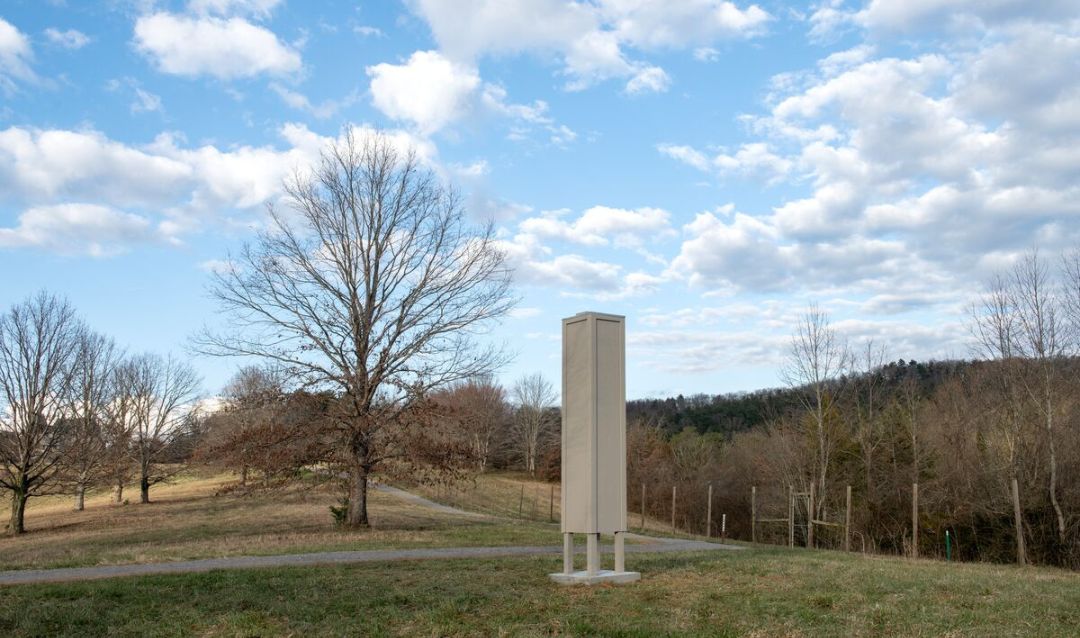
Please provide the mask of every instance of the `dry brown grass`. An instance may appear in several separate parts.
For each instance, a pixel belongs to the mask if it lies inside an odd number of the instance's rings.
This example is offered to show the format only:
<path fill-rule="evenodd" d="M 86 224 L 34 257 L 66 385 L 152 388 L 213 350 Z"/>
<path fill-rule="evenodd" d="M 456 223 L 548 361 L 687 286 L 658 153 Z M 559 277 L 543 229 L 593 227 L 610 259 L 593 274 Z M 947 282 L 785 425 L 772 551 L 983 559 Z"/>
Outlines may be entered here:
<path fill-rule="evenodd" d="M 435 512 L 374 490 L 370 495 L 371 529 L 352 530 L 335 527 L 328 509 L 338 500 L 335 492 L 327 487 L 295 487 L 270 492 L 222 493 L 222 489 L 235 479 L 227 475 L 205 476 L 190 475 L 151 490 L 152 504 L 112 504 L 110 493 L 89 494 L 84 512 L 73 512 L 71 498 L 51 497 L 30 500 L 27 512 L 27 534 L 19 537 L 0 537 L 0 569 L 15 569 L 135 563 L 244 555 L 356 549 L 505 544 L 557 544 L 557 530 L 544 526 L 477 519 Z"/>
<path fill-rule="evenodd" d="M 532 478 L 525 473 L 491 472 L 449 486 L 441 485 L 409 485 L 408 489 L 435 501 L 471 511 L 487 513 L 496 516 L 548 522 L 558 522 L 560 514 L 561 489 L 559 483 L 550 483 Z"/>
<path fill-rule="evenodd" d="M 451 486 L 439 485 L 407 485 L 407 489 L 434 501 L 474 512 L 481 512 L 500 517 L 544 523 L 558 523 L 561 515 L 561 485 L 536 479 L 523 472 L 490 472 Z M 672 533 L 670 522 L 646 517 L 644 529 L 640 526 L 641 516 L 632 512 L 628 512 L 629 531 L 658 536 L 688 538 L 703 538 L 679 531 Z"/>

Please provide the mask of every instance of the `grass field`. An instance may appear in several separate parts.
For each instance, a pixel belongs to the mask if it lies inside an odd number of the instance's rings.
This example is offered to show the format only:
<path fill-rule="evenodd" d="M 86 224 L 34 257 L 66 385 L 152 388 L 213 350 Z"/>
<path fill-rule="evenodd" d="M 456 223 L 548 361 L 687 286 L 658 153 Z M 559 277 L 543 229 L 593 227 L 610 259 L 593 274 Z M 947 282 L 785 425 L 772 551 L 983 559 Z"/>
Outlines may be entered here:
<path fill-rule="evenodd" d="M 0 588 L 0 634 L 11 636 L 78 635 L 153 636 L 381 635 L 390 636 L 545 636 L 550 635 L 679 636 L 1075 636 L 1080 626 L 1080 575 L 1054 570 L 940 563 L 800 550 L 763 549 L 750 552 L 632 556 L 632 567 L 643 572 L 643 581 L 630 586 L 562 587 L 549 583 L 545 574 L 557 568 L 557 559 L 521 559 L 400 562 L 351 566 L 215 572 L 195 575 L 146 577 L 74 584 Z"/>
<path fill-rule="evenodd" d="M 328 487 L 252 493 L 216 495 L 232 476 L 189 476 L 151 490 L 152 504 L 118 505 L 110 502 L 110 495 L 103 493 L 88 497 L 85 512 L 72 512 L 72 499 L 57 497 L 30 499 L 27 514 L 28 533 L 16 538 L 0 536 L 0 569 L 90 566 L 231 556 L 359 549 L 502 545 L 559 545 L 558 528 L 548 525 L 448 515 L 431 511 L 374 490 L 370 497 L 372 529 L 356 531 L 334 527 L 328 507 L 336 503 L 336 494 Z"/>
<path fill-rule="evenodd" d="M 629 567 L 643 572 L 643 581 L 626 587 L 564 588 L 550 583 L 545 575 L 561 567 L 558 558 L 416 561 L 232 571 L 116 579 L 78 583 L 0 587 L 0 636 L 322 636 L 592 635 L 637 636 L 1075 636 L 1080 634 L 1080 574 L 1053 569 L 934 562 L 757 546 L 750 551 L 628 556 Z M 333 527 L 327 508 L 337 497 L 328 489 L 218 495 L 230 477 L 192 475 L 156 489 L 152 505 L 114 505 L 104 493 L 89 499 L 86 512 L 72 512 L 70 499 L 36 499 L 28 510 L 28 535 L 0 540 L 0 569 L 130 563 L 239 555 L 350 549 L 537 544 L 558 545 L 558 528 L 545 522 L 551 488 L 510 475 L 494 475 L 455 492 L 428 489 L 437 500 L 515 518 L 469 517 L 434 512 L 379 492 L 372 492 L 372 530 L 348 531 Z"/>

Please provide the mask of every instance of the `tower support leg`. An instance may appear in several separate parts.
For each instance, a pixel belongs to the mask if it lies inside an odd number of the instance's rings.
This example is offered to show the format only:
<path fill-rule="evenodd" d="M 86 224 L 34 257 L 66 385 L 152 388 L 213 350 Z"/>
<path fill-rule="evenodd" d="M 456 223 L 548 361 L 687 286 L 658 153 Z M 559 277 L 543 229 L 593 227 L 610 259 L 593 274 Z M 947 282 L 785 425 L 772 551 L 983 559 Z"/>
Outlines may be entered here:
<path fill-rule="evenodd" d="M 587 535 L 587 566 L 586 570 L 589 577 L 594 576 L 599 572 L 600 568 L 599 533 L 591 533 Z"/>
<path fill-rule="evenodd" d="M 573 535 L 572 533 L 564 533 L 563 556 L 563 570 L 564 574 L 569 575 L 573 573 L 573 552 L 574 548 Z"/>

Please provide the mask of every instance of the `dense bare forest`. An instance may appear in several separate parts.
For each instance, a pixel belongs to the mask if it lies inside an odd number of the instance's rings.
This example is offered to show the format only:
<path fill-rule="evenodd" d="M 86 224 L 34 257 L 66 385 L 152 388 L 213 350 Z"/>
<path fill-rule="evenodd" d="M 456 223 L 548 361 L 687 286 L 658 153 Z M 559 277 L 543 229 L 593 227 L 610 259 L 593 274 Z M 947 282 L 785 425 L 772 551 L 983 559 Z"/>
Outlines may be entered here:
<path fill-rule="evenodd" d="M 850 529 L 853 548 L 896 554 L 944 555 L 947 531 L 958 558 L 1080 566 L 1080 403 L 1080 358 L 1080 265 L 1075 254 L 1053 262 L 1032 251 L 994 279 L 968 313 L 976 358 L 970 361 L 887 363 L 887 346 L 867 341 L 854 348 L 833 329 L 825 312 L 815 307 L 806 312 L 793 335 L 783 376 L 790 387 L 747 394 L 631 402 L 630 482 L 632 507 L 645 509 L 699 532 L 705 529 L 707 484 L 715 486 L 712 529 L 726 512 L 732 535 L 786 542 L 809 542 L 807 520 L 821 521 L 813 545 L 840 547 L 850 485 L 852 498 Z M 792 518 L 796 529 L 775 523 Z M 682 498 L 670 498 L 675 485 Z"/>
<path fill-rule="evenodd" d="M 843 521 L 847 486 L 852 486 L 852 548 L 895 554 L 911 553 L 912 483 L 919 484 L 920 555 L 945 555 L 945 530 L 953 536 L 954 556 L 966 560 L 1013 561 L 1017 559 L 1012 479 L 1017 478 L 1027 561 L 1078 566 L 1076 513 L 1080 511 L 1080 439 L 1076 430 L 1077 410 L 1062 410 L 1056 443 L 1057 495 L 1066 520 L 1065 537 L 1060 537 L 1049 489 L 1049 439 L 1039 424 L 1039 409 L 1026 397 L 1000 391 L 1015 381 L 1020 362 L 988 361 L 898 362 L 831 383 L 824 429 L 829 453 L 825 488 L 818 490 L 815 519 Z M 758 487 L 758 518 L 785 518 L 789 505 L 788 488 L 804 493 L 820 474 L 818 431 L 811 416 L 793 407 L 794 395 L 810 393 L 804 388 L 774 392 L 764 408 L 772 415 L 758 425 L 727 430 L 721 417 L 702 430 L 691 424 L 672 434 L 670 423 L 709 423 L 709 415 L 723 415 L 744 403 L 739 397 L 721 396 L 646 403 L 650 410 L 637 403 L 630 428 L 629 473 L 631 511 L 640 511 L 641 497 L 635 486 L 646 485 L 646 506 L 650 515 L 666 521 L 670 515 L 672 485 L 678 486 L 677 525 L 704 533 L 707 484 L 714 484 L 713 531 L 725 513 L 730 536 L 750 540 L 751 489 Z M 758 539 L 787 544 L 789 527 L 770 523 L 759 524 Z M 843 542 L 838 528 L 820 528 L 814 545 L 839 548 Z M 1076 393 L 1076 358 L 1060 361 L 1061 376 L 1069 381 L 1062 391 Z M 806 543 L 805 511 L 798 511 L 796 544 Z"/>

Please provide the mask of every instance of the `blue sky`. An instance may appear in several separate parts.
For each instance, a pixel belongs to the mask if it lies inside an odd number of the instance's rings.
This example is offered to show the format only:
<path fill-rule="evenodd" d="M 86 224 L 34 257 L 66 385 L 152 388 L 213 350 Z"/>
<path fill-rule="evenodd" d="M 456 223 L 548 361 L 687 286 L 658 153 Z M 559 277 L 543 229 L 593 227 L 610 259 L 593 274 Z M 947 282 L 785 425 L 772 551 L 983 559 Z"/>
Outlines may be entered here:
<path fill-rule="evenodd" d="M 628 316 L 628 396 L 745 390 L 776 385 L 794 320 L 812 302 L 828 310 L 837 328 L 856 345 L 872 338 L 888 347 L 891 358 L 969 356 L 965 311 L 989 276 L 1035 245 L 1050 255 L 1080 244 L 1080 8 L 1074 0 L 877 0 L 810 3 L 610 0 L 413 0 L 373 3 L 284 0 L 99 1 L 4 0 L 0 19 L 0 307 L 43 288 L 67 295 L 94 326 L 133 350 L 181 351 L 190 332 L 217 318 L 205 291 L 208 273 L 265 221 L 265 202 L 279 200 L 281 179 L 349 126 L 383 129 L 418 149 L 427 164 L 465 193 L 474 219 L 495 218 L 523 300 L 493 335 L 519 354 L 500 376 L 506 382 L 533 370 L 558 379 L 559 319 L 588 308 Z M 196 360 L 209 394 L 216 391 L 237 365 L 234 361 Z"/>

